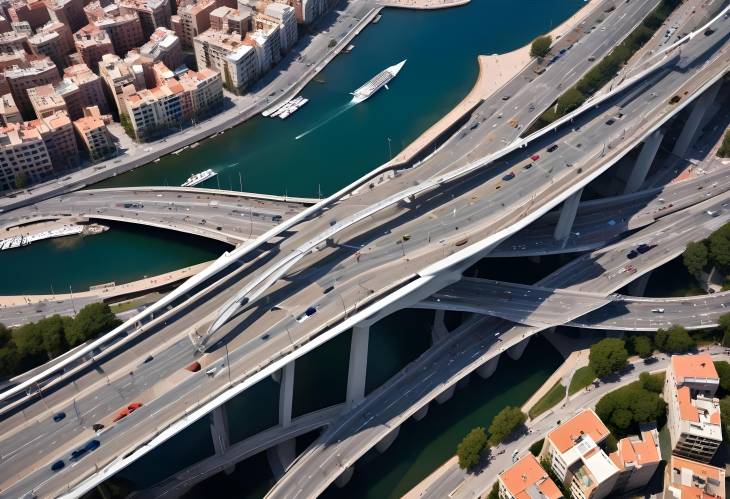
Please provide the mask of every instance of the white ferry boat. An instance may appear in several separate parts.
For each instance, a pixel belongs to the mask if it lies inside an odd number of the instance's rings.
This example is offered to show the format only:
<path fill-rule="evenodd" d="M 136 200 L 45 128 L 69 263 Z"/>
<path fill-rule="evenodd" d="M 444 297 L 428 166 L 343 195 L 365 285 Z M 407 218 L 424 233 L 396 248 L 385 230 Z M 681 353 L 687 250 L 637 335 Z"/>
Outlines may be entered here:
<path fill-rule="evenodd" d="M 404 59 L 403 61 L 382 71 L 366 83 L 353 92 L 352 93 L 353 97 L 352 102 L 357 103 L 363 102 L 377 92 L 380 88 L 384 87 L 388 88 L 387 85 L 400 71 L 406 62 Z"/>
<path fill-rule="evenodd" d="M 184 187 L 191 187 L 199 184 L 210 178 L 212 178 L 218 174 L 211 169 L 208 169 L 204 171 L 196 174 L 191 175 L 181 186 Z"/>

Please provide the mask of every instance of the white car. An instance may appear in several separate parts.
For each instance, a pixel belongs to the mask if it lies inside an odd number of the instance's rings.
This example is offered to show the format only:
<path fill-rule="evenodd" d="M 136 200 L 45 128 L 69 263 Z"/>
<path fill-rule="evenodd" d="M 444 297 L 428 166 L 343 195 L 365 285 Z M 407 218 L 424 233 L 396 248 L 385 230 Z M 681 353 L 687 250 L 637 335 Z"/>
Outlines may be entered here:
<path fill-rule="evenodd" d="M 663 314 L 665 311 L 665 309 L 663 308 L 655 308 L 650 311 L 653 313 Z"/>

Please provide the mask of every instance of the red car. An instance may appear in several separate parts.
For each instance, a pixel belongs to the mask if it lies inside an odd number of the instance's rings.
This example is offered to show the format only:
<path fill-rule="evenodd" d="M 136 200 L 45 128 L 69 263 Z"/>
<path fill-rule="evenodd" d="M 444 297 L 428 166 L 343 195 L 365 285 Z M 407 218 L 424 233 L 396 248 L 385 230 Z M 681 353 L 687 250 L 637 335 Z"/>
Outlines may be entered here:
<path fill-rule="evenodd" d="M 539 160 L 540 156 L 537 154 L 534 155 L 532 155 L 531 158 L 534 162 L 535 161 Z"/>
<path fill-rule="evenodd" d="M 126 417 L 133 412 L 141 407 L 142 407 L 143 403 L 135 402 L 130 404 L 126 407 L 121 409 L 115 416 L 111 422 L 116 422 Z"/>

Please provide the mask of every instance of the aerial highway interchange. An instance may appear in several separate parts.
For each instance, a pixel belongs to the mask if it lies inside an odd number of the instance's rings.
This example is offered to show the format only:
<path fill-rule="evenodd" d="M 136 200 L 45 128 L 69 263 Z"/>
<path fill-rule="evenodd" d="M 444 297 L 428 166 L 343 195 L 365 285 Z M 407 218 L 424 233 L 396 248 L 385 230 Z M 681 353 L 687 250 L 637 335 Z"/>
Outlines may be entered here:
<path fill-rule="evenodd" d="M 8 496 L 77 494 L 148 451 L 152 442 L 163 441 L 182 416 L 187 425 L 209 404 L 215 404 L 283 366 L 331 336 L 379 313 L 384 306 L 409 306 L 458 281 L 461 270 L 540 217 L 596 178 L 707 89 L 719 83 L 729 68 L 727 15 L 716 18 L 711 36 L 692 36 L 673 48 L 649 57 L 637 74 L 581 108 L 562 124 L 521 140 L 522 127 L 503 126 L 508 115 L 525 124 L 550 105 L 560 93 L 590 67 L 588 54 L 600 58 L 657 3 L 634 1 L 613 11 L 613 29 L 588 32 L 554 66 L 527 85 L 517 77 L 494 99 L 477 110 L 464 129 L 416 167 L 386 175 L 386 168 L 337 197 L 305 209 L 270 207 L 255 225 L 251 214 L 249 236 L 212 273 L 171 305 L 126 325 L 113 346 L 63 373 L 48 377 L 29 391 L 5 395 L 0 424 L 0 448 L 4 457 L 1 491 Z M 549 326 L 575 321 L 608 303 L 595 297 L 562 310 L 550 323 L 521 325 L 495 318 L 472 319 L 332 425 L 293 465 L 270 493 L 270 497 L 310 497 L 318 494 L 386 434 L 455 381 Z M 587 254 L 535 285 L 544 288 L 586 291 L 607 297 L 648 270 L 680 254 L 687 242 L 705 237 L 730 218 L 723 171 L 665 189 L 675 197 L 672 209 L 628 239 Z M 89 441 L 95 422 L 107 426 L 97 437 L 102 446 L 58 473 L 51 472 L 49 464 Z M 638 199 L 636 210 L 654 221 L 662 204 L 658 190 Z M 632 262 L 640 272 L 626 272 L 626 250 L 639 241 L 658 245 Z M 117 422 L 110 421 L 119 408 L 136 401 L 145 402 L 134 414 Z M 70 416 L 59 424 L 47 417 L 50 411 L 62 410 Z M 211 376 L 183 369 L 196 359 Z M 713 179 L 697 205 L 697 184 Z M 591 242 L 596 248 L 627 229 Z"/>

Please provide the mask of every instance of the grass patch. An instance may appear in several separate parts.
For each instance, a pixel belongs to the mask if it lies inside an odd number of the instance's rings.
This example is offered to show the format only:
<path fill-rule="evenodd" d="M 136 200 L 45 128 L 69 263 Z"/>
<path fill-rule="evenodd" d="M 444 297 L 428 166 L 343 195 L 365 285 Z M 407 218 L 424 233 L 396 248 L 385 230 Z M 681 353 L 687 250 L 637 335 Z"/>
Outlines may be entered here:
<path fill-rule="evenodd" d="M 571 380 L 568 393 L 572 395 L 585 388 L 591 384 L 596 378 L 595 374 L 590 366 L 586 366 L 580 368 L 576 370 Z"/>
<path fill-rule="evenodd" d="M 113 304 L 110 304 L 110 309 L 112 313 L 117 314 L 130 310 L 134 309 L 142 305 L 155 302 L 161 298 L 163 294 L 156 292 L 145 295 L 145 296 L 136 299 L 125 301 Z"/>
<path fill-rule="evenodd" d="M 565 397 L 565 386 L 558 382 L 528 411 L 529 418 L 533 419 L 559 403 Z"/>

